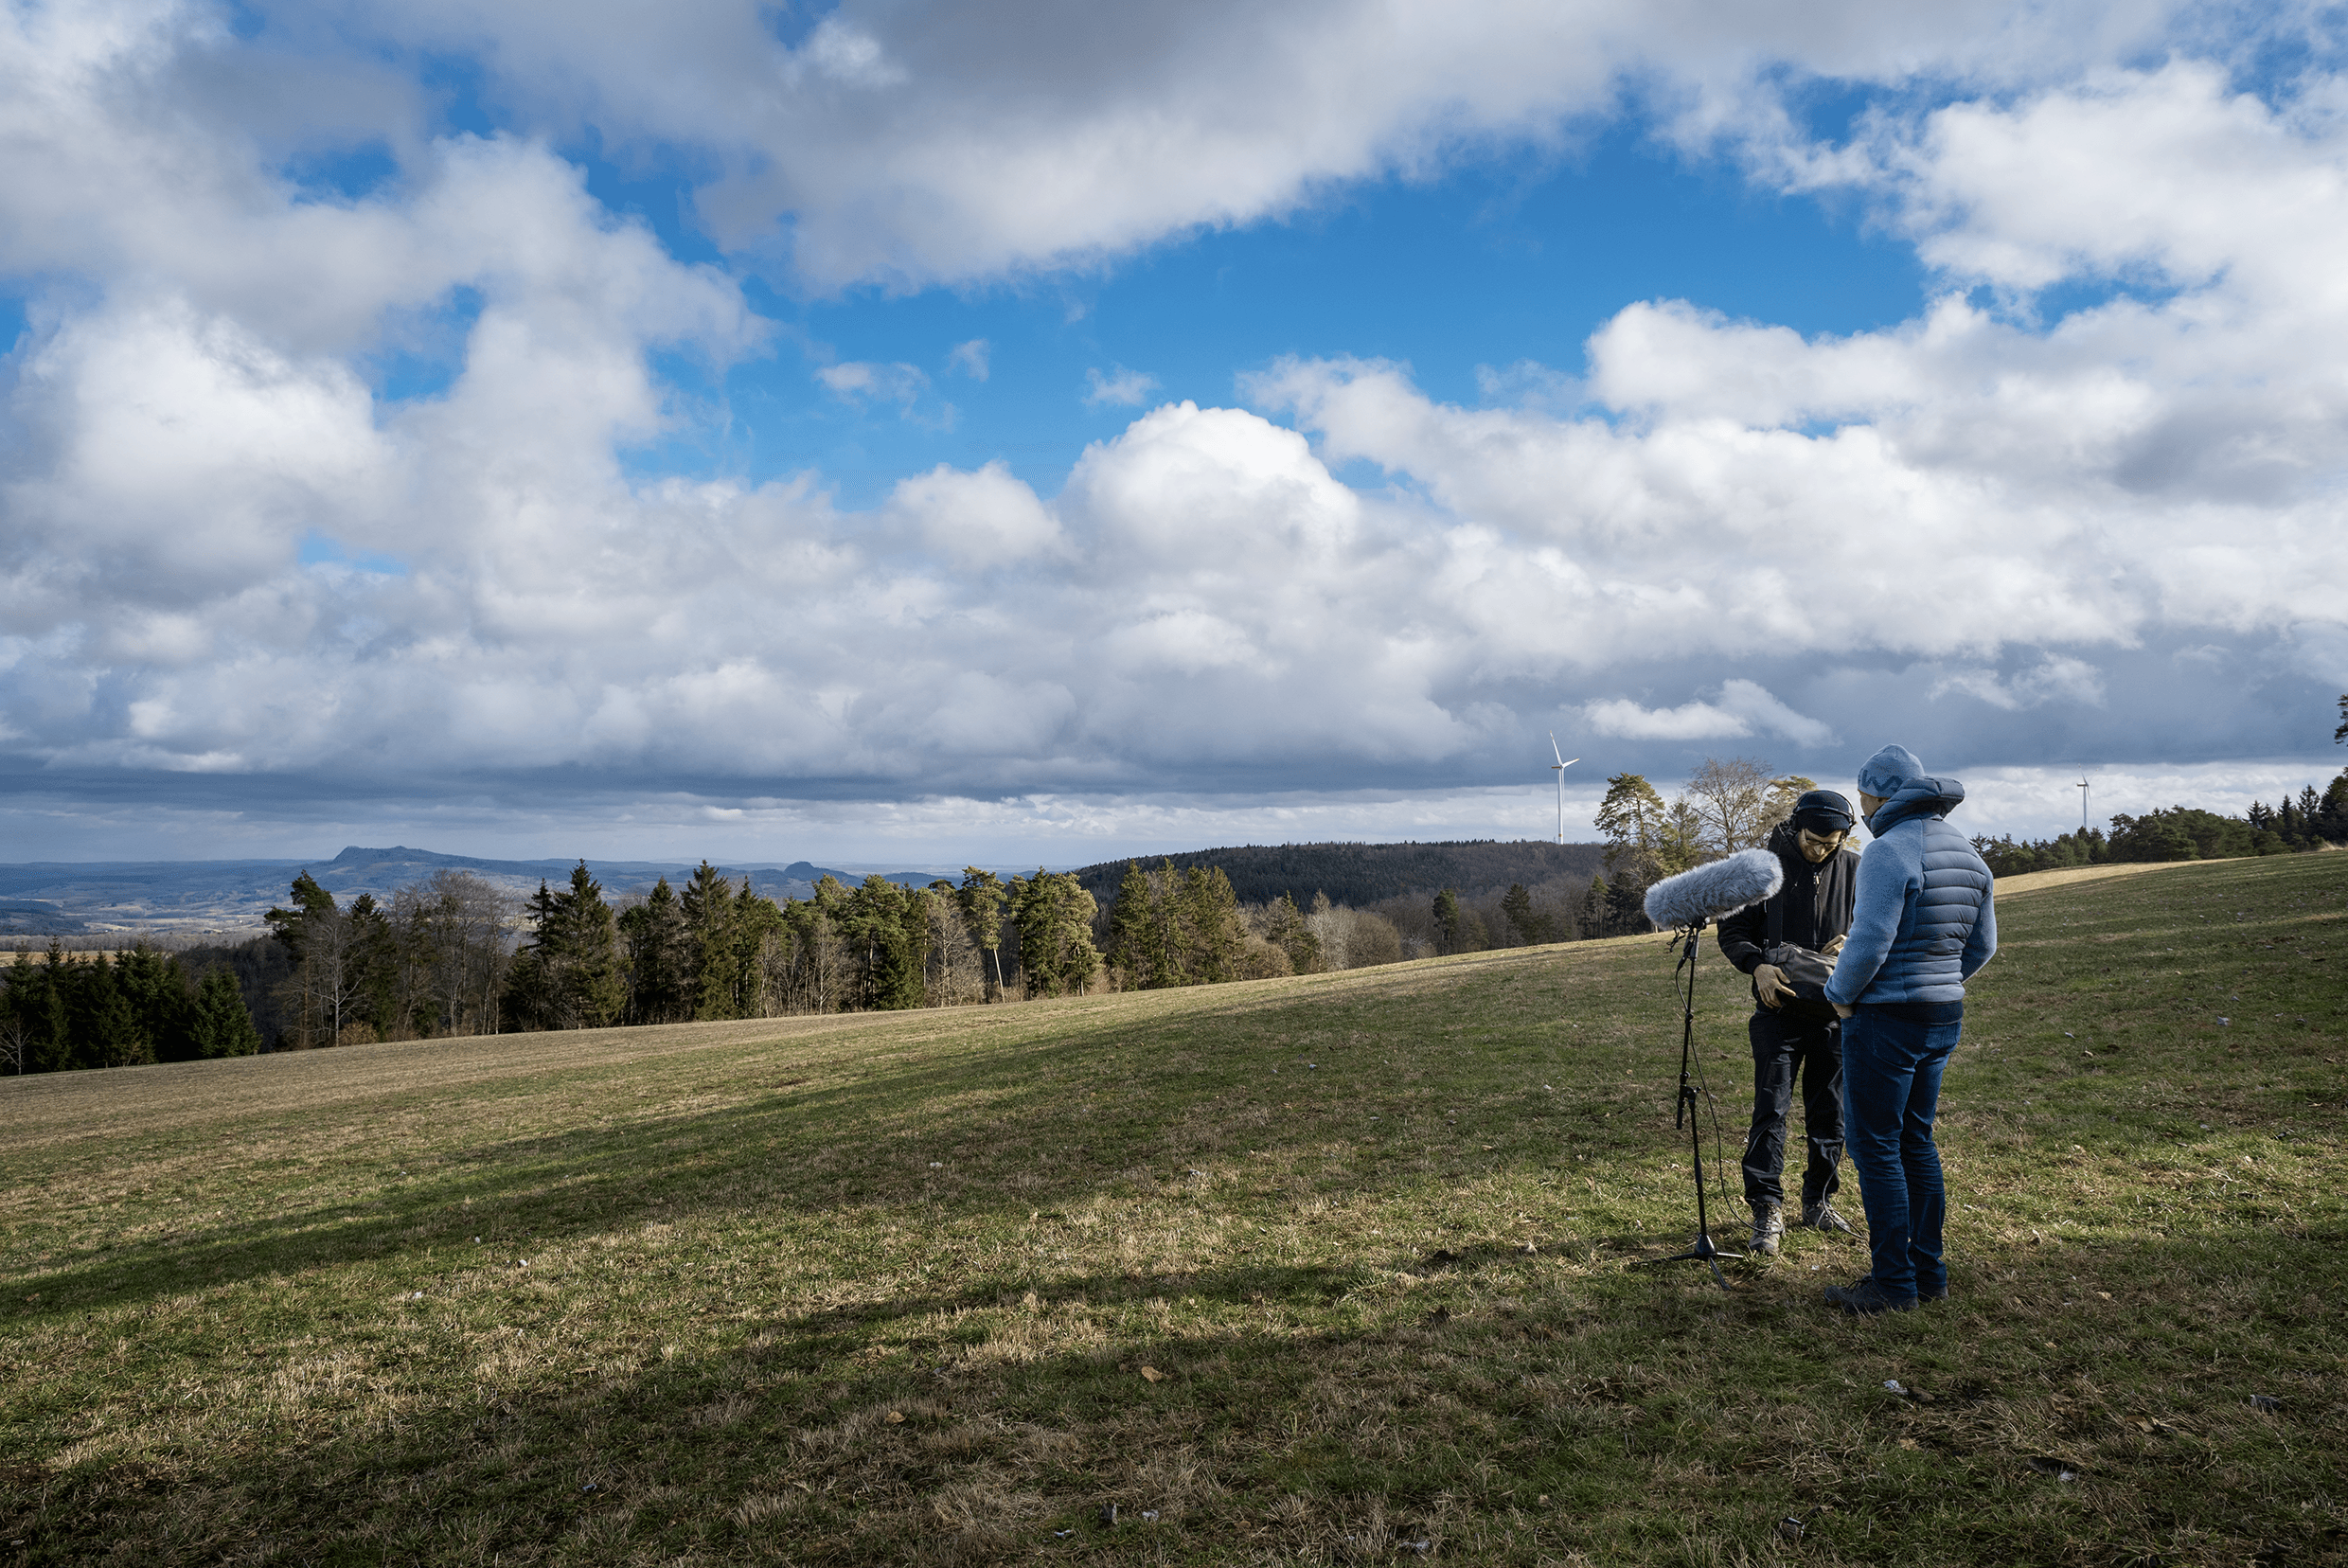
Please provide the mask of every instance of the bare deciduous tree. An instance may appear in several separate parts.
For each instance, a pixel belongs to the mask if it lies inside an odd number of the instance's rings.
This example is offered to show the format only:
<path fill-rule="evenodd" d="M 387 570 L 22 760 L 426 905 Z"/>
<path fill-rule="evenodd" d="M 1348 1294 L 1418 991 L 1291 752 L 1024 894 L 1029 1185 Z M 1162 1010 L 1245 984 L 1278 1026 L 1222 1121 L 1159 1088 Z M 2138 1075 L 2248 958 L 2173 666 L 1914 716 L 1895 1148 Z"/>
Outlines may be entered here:
<path fill-rule="evenodd" d="M 1707 758 L 1691 778 L 1684 797 L 1699 825 L 1699 841 L 1705 849 L 1724 855 L 1759 846 L 1767 836 L 1766 813 L 1772 775 L 1767 765 L 1752 758 Z"/>

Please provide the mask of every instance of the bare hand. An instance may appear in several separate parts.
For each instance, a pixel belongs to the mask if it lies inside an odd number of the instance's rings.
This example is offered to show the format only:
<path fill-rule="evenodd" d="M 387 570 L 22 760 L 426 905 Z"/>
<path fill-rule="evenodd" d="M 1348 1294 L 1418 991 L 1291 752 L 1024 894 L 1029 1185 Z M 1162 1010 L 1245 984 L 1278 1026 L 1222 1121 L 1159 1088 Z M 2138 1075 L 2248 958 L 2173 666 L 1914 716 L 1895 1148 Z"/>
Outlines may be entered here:
<path fill-rule="evenodd" d="M 1838 1003 L 1833 1003 L 1834 1007 L 1839 1019 L 1846 1020 L 1853 1016 L 1855 1010 L 1853 1007 Z"/>
<path fill-rule="evenodd" d="M 1792 997 L 1795 993 L 1786 979 L 1784 971 L 1776 966 L 1764 963 L 1756 966 L 1753 974 L 1759 1000 L 1763 1006 L 1774 1009 L 1781 1007 L 1785 999 Z"/>
<path fill-rule="evenodd" d="M 1821 951 L 1823 956 L 1834 956 L 1841 952 L 1847 938 L 1845 935 L 1839 935 L 1832 938 Z"/>

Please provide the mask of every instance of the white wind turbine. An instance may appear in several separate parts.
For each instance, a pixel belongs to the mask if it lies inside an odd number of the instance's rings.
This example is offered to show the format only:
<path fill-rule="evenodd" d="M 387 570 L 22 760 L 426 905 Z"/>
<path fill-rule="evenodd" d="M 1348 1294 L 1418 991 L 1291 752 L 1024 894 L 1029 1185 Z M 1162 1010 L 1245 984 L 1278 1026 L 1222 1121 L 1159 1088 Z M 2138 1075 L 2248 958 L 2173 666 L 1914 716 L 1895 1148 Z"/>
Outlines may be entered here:
<path fill-rule="evenodd" d="M 2090 780 L 2084 775 L 2078 785 L 2082 794 L 2082 833 L 2087 832 L 2089 821 Z"/>
<path fill-rule="evenodd" d="M 1558 808 L 1557 842 L 1561 846 L 1565 842 L 1563 829 L 1564 819 L 1563 773 L 1566 768 L 1581 760 L 1578 757 L 1573 759 L 1563 759 L 1553 731 L 1548 733 L 1553 744 L 1553 755 L 1557 758 L 1552 768 L 1556 777 Z"/>

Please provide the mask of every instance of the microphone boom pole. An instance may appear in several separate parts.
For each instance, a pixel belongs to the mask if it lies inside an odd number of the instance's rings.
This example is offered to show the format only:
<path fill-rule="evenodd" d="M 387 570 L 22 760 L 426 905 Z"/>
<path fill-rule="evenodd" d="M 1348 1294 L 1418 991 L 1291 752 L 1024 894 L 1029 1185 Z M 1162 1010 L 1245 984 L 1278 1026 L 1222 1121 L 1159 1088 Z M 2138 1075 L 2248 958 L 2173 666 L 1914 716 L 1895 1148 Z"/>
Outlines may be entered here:
<path fill-rule="evenodd" d="M 1656 1262 L 1699 1261 L 1705 1264 L 1724 1290 L 1731 1287 L 1718 1262 L 1741 1259 L 1744 1255 L 1720 1251 L 1710 1236 L 1695 1080 L 1700 1066 L 1693 1045 L 1698 955 L 1702 929 L 1715 918 L 1774 896 L 1783 885 L 1784 870 L 1774 854 L 1765 848 L 1747 850 L 1654 883 L 1644 900 L 1645 911 L 1657 926 L 1676 930 L 1671 946 L 1681 952 L 1678 971 L 1684 971 L 1682 1048 L 1674 1127 L 1687 1129 L 1691 1143 L 1691 1169 L 1696 1190 L 1699 1234 L 1690 1248 Z"/>
<path fill-rule="evenodd" d="M 1722 1252 L 1710 1237 L 1699 1127 L 1697 1119 L 1698 1096 L 1691 1076 L 1695 1064 L 1694 1033 L 1697 954 L 1704 923 L 1699 920 L 1684 926 L 1673 941 L 1682 950 L 1678 969 L 1685 973 L 1682 1045 L 1674 1129 L 1685 1126 L 1691 1139 L 1691 1164 L 1697 1201 L 1698 1237 L 1688 1249 L 1653 1262 L 1701 1261 L 1724 1290 L 1732 1288 L 1719 1266 L 1719 1260 L 1741 1260 L 1745 1255 Z"/>

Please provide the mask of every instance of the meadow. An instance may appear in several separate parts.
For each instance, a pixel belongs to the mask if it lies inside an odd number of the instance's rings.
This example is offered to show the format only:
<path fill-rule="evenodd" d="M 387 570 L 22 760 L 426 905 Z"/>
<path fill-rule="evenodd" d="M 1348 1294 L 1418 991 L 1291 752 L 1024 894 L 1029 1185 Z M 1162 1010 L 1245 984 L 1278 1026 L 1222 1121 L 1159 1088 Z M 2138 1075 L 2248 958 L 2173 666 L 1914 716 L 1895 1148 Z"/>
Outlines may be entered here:
<path fill-rule="evenodd" d="M 1951 1189 L 1952 1299 L 1877 1321 L 1831 1315 L 1819 1292 L 1865 1270 L 1859 1243 L 1796 1231 L 1780 1260 L 1731 1264 L 1728 1292 L 1696 1264 L 1655 1264 L 1695 1234 L 1686 1141 L 1671 1128 L 1681 1029 L 1663 937 L 1630 937 L 1248 984 L 940 1011 L 431 1042 L 23 1078 L 0 1084 L 0 1561 L 170 1564 L 1201 1562 L 2301 1564 L 2348 1560 L 2341 1056 L 2348 1015 L 2348 854 L 2020 878 L 2000 888 L 2003 951 L 1976 984 L 1940 1127 Z M 1705 945 L 1699 1031 L 1731 1187 L 1715 1231 L 1742 1241 L 1734 1166 L 1751 1096 L 1744 983 Z"/>

